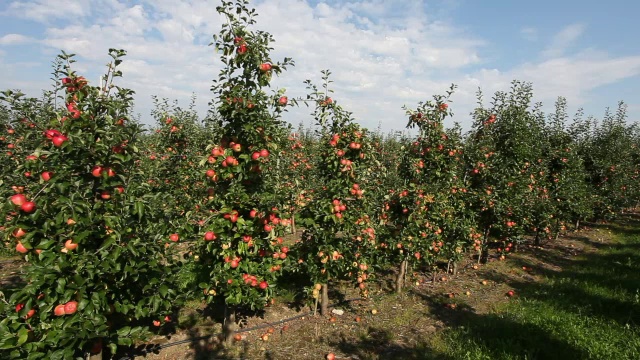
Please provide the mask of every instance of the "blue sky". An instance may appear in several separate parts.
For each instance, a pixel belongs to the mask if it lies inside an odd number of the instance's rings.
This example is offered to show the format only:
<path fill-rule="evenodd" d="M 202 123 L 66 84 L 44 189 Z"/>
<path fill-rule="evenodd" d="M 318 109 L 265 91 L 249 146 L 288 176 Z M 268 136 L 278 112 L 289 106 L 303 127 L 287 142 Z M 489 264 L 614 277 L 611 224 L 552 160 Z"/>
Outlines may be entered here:
<path fill-rule="evenodd" d="M 276 80 L 274 85 L 287 88 L 289 96 L 304 95 L 303 79 L 319 80 L 321 69 L 331 69 L 334 75 L 335 99 L 354 113 L 355 118 L 366 127 L 401 130 L 406 125 L 401 105 L 412 105 L 445 91 L 452 82 L 460 86 L 453 97 L 455 117 L 466 129 L 470 123 L 468 114 L 475 105 L 474 91 L 480 86 L 488 99 L 494 91 L 508 89 L 511 80 L 518 79 L 533 82 L 535 100 L 542 101 L 550 111 L 557 96 L 567 96 L 571 113 L 581 106 L 590 114 L 601 117 L 606 107 L 615 107 L 620 99 L 628 103 L 630 122 L 640 119 L 640 43 L 634 38 L 640 31 L 636 14 L 640 13 L 640 3 L 629 1 L 572 1 L 382 0 L 319 1 L 315 0 L 262 0 L 253 2 L 259 13 L 257 28 L 272 32 L 276 40 L 274 58 L 293 57 L 297 66 Z M 152 95 L 178 100 L 186 106 L 192 91 L 198 95 L 198 109 L 204 113 L 210 98 L 209 87 L 220 66 L 208 43 L 222 21 L 215 11 L 217 1 L 209 0 L 0 0 L 0 68 L 5 69 L 0 81 L 0 89 L 18 88 L 35 97 L 50 84 L 51 62 L 61 49 L 78 54 L 77 70 L 91 80 L 96 80 L 108 61 L 107 50 L 112 47 L 127 49 L 121 84 L 136 90 L 136 109 L 147 123 L 151 122 Z M 288 114 L 287 121 L 312 123 L 305 107 Z"/>

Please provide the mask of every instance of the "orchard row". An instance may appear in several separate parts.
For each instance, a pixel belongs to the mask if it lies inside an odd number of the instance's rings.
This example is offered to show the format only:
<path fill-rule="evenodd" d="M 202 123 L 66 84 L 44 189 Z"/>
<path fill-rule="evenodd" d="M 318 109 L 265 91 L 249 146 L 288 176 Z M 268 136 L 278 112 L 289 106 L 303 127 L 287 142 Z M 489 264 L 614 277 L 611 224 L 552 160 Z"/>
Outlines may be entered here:
<path fill-rule="evenodd" d="M 25 258 L 25 286 L 0 301 L 0 355 L 4 358 L 72 358 L 88 353 L 116 354 L 118 348 L 137 343 L 174 318 L 184 301 L 195 298 L 226 306 L 230 324 L 236 309 L 262 309 L 278 292 L 278 280 L 299 273 L 309 281 L 300 287 L 327 312 L 329 282 L 346 279 L 368 297 L 368 285 L 384 268 L 397 267 L 396 291 L 402 291 L 405 275 L 410 268 L 433 272 L 444 261 L 453 272 L 463 257 L 487 258 L 490 246 L 503 259 L 530 235 L 536 242 L 551 241 L 560 233 L 588 219 L 610 217 L 639 201 L 639 134 L 635 125 L 627 125 L 624 104 L 599 122 L 578 113 L 571 123 L 562 97 L 552 115 L 533 105 L 531 84 L 514 82 L 510 91 L 496 93 L 491 104 L 474 110 L 472 130 L 463 135 L 459 127 L 445 128 L 444 123 L 451 114 L 449 99 L 455 88 L 406 110 L 408 126 L 417 136 L 386 134 L 365 130 L 332 98 L 328 71 L 323 71 L 323 84 L 307 81 L 308 95 L 288 96 L 283 90 L 265 91 L 272 78 L 295 64 L 288 58 L 278 61 L 270 57 L 271 34 L 253 30 L 255 13 L 245 0 L 223 1 L 218 11 L 229 19 L 212 41 L 224 65 L 212 88 L 211 113 L 202 121 L 194 111 L 156 99 L 155 128 L 148 133 L 130 116 L 134 92 L 115 85 L 124 51 L 110 49 L 111 62 L 104 83 L 94 85 L 72 70 L 73 56 L 63 53 L 54 65 L 55 90 L 36 100 L 7 90 L 0 97 L 0 190 L 3 221 L 0 232 L 5 245 Z M 282 113 L 302 102 L 312 105 L 316 128 L 294 130 L 280 118 Z"/>

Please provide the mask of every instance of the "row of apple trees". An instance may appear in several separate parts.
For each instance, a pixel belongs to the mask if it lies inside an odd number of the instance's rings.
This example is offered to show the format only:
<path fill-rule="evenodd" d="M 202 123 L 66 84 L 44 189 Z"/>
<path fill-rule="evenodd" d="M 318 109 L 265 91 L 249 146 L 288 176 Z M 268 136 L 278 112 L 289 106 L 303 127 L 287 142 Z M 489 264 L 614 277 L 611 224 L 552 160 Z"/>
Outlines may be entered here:
<path fill-rule="evenodd" d="M 280 280 L 296 272 L 308 281 L 296 285 L 327 312 L 329 285 L 339 280 L 352 284 L 365 298 L 381 269 L 396 268 L 396 291 L 402 291 L 409 270 L 437 273 L 443 261 L 454 274 L 462 258 L 504 257 L 529 238 L 539 244 L 584 221 L 614 216 L 638 202 L 639 132 L 627 123 L 624 103 L 598 121 L 578 113 L 571 120 L 565 99 L 558 99 L 554 112 L 548 115 L 534 101 L 531 84 L 514 81 L 510 90 L 496 93 L 487 105 L 479 92 L 471 130 L 464 134 L 458 125 L 447 128 L 444 123 L 452 116 L 451 96 L 456 88 L 406 109 L 407 132 L 385 134 L 363 128 L 333 97 L 329 71 L 322 71 L 322 84 L 306 81 L 308 95 L 294 96 L 270 86 L 272 79 L 294 65 L 292 59 L 271 59 L 272 35 L 254 29 L 256 14 L 246 0 L 223 1 L 217 10 L 228 19 L 212 41 L 223 65 L 212 87 L 211 111 L 202 120 L 191 103 L 187 109 L 155 97 L 154 125 L 147 131 L 132 114 L 134 91 L 117 86 L 124 50 L 110 49 L 111 60 L 103 83 L 91 84 L 73 69 L 74 56 L 62 53 L 53 67 L 54 88 L 38 100 L 10 90 L 0 94 L 0 210 L 2 219 L 0 234 L 4 247 L 24 259 L 23 285 L 0 296 L 0 354 L 1 358 L 68 359 L 101 352 L 108 357 L 143 340 L 175 320 L 184 301 L 197 298 L 226 309 L 225 335 L 231 335 L 237 309 L 260 309 L 268 305 L 279 290 Z M 316 126 L 295 130 L 281 118 L 290 106 L 308 106 Z"/>

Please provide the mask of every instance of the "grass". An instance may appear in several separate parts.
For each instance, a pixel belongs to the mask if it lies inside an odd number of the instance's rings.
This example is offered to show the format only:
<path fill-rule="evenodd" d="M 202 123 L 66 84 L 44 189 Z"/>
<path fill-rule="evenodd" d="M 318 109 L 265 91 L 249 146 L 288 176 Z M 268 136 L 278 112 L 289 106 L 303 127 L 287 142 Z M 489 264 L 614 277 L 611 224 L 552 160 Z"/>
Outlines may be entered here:
<path fill-rule="evenodd" d="M 606 236 L 610 231 L 612 239 L 605 244 L 584 238 L 588 245 L 599 249 L 569 260 L 551 259 L 565 264 L 562 271 L 545 270 L 546 280 L 538 283 L 520 283 L 516 281 L 509 284 L 519 293 L 519 298 L 488 314 L 476 314 L 468 311 L 461 321 L 448 330 L 441 332 L 429 341 L 428 358 L 445 359 L 640 359 L 640 222 L 631 218 L 599 231 Z"/>

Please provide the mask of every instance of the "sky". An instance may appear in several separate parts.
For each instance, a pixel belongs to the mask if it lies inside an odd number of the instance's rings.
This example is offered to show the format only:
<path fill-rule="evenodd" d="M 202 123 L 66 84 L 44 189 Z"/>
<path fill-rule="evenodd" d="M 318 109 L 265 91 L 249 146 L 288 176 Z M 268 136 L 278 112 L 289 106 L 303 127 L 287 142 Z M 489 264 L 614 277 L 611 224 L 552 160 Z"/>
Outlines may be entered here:
<path fill-rule="evenodd" d="M 332 72 L 334 100 L 348 110 L 360 124 L 371 129 L 380 128 L 384 131 L 403 130 L 406 124 L 403 105 L 415 108 L 420 101 L 429 100 L 435 94 L 444 94 L 452 83 L 458 86 L 452 98 L 453 119 L 468 130 L 471 123 L 470 113 L 476 105 L 476 91 L 481 88 L 487 102 L 495 91 L 507 91 L 513 79 L 532 82 L 535 101 L 543 102 L 545 110 L 551 111 L 558 96 L 567 97 L 570 114 L 583 107 L 586 114 L 601 118 L 607 106 L 614 110 L 621 99 L 628 104 L 629 123 L 640 119 L 640 45 L 636 38 L 640 31 L 640 2 L 625 0 L 565 0 L 561 1 L 461 0 L 257 0 L 250 3 L 258 12 L 256 29 L 270 32 L 275 38 L 273 59 L 292 57 L 297 64 L 272 82 L 273 87 L 286 88 L 288 97 L 305 96 L 303 80 L 309 79 L 320 84 L 321 70 L 328 69 Z M 94 83 L 106 70 L 109 48 L 125 49 L 128 53 L 120 69 L 125 73 L 117 84 L 136 90 L 136 110 L 145 124 L 154 124 L 152 95 L 177 101 L 186 108 L 193 93 L 197 96 L 196 109 L 204 115 L 212 95 L 209 90 L 222 65 L 209 43 L 223 21 L 215 9 L 217 0 L 0 0 L 0 89 L 19 89 L 30 96 L 39 97 L 43 89 L 51 89 L 51 64 L 61 50 L 77 54 L 75 70 Z M 304 107 L 288 112 L 285 119 L 294 124 L 313 125 L 310 109 Z"/>

